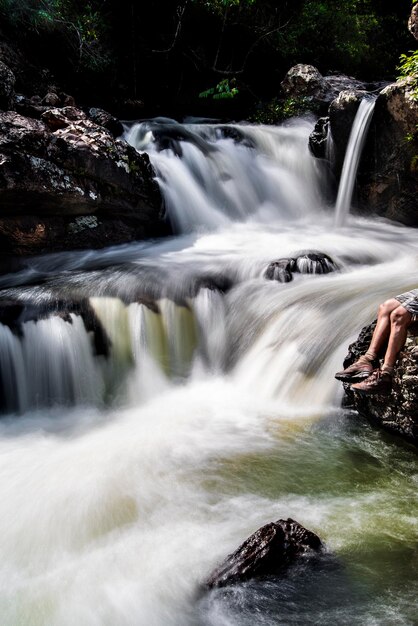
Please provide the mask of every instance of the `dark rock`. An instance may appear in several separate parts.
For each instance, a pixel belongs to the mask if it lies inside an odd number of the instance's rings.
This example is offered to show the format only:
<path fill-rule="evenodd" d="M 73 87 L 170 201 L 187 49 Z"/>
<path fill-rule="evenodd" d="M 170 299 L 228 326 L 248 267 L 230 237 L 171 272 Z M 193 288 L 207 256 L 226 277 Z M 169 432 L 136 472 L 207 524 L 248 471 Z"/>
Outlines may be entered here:
<path fill-rule="evenodd" d="M 93 340 L 96 354 L 108 357 L 110 352 L 111 342 L 102 324 L 87 298 L 82 300 L 56 300 L 46 303 L 38 303 L 7 300 L 0 300 L 0 323 L 9 327 L 16 335 L 22 335 L 22 325 L 29 321 L 37 321 L 55 316 L 59 316 L 67 322 L 72 323 L 71 314 L 80 316 L 83 320 L 84 325 L 87 331 L 92 333 Z"/>
<path fill-rule="evenodd" d="M 364 91 L 354 90 L 345 90 L 340 93 L 336 99 L 331 102 L 329 109 L 330 128 L 333 142 L 333 164 L 335 175 L 339 176 L 341 172 L 348 142 L 354 120 L 358 110 L 361 100 L 368 94 Z"/>
<path fill-rule="evenodd" d="M 0 61 L 0 109 L 8 110 L 12 108 L 13 103 L 14 99 L 14 92 L 15 78 L 14 74 L 10 68 L 4 63 Z"/>
<path fill-rule="evenodd" d="M 323 546 L 318 536 L 314 533 L 306 529 L 291 518 L 269 523 L 262 527 L 253 534 L 212 573 L 206 583 L 209 588 L 226 586 L 257 577 L 281 573 L 294 562 L 302 557 L 318 553 Z"/>
<path fill-rule="evenodd" d="M 114 137 L 118 137 L 123 134 L 124 129 L 122 123 L 118 119 L 102 109 L 98 108 L 90 108 L 88 112 L 89 118 L 95 123 L 107 129 Z"/>
<path fill-rule="evenodd" d="M 329 117 L 320 117 L 317 121 L 313 130 L 309 138 L 309 146 L 312 153 L 315 157 L 325 159 L 327 155 L 327 146 L 329 126 Z"/>
<path fill-rule="evenodd" d="M 409 326 L 407 339 L 396 364 L 393 382 L 393 390 L 389 396 L 376 395 L 370 396 L 364 396 L 351 390 L 349 383 L 344 383 L 345 395 L 344 405 L 354 408 L 372 423 L 390 432 L 398 435 L 416 445 L 418 444 L 418 324 Z M 363 328 L 357 340 L 349 346 L 349 351 L 344 363 L 344 367 L 348 367 L 367 351 L 376 323 L 370 325 Z"/>
<path fill-rule="evenodd" d="M 44 98 L 43 98 L 41 103 L 49 107 L 55 107 L 60 106 L 61 102 L 60 98 L 57 93 L 52 92 L 48 92 Z"/>
<path fill-rule="evenodd" d="M 275 280 L 281 283 L 286 283 L 292 281 L 293 279 L 292 271 L 294 270 L 295 260 L 291 258 L 284 258 L 270 263 L 265 272 L 264 277 L 269 280 Z"/>
<path fill-rule="evenodd" d="M 15 112 L 0 113 L 0 241 L 5 253 L 36 254 L 44 251 L 106 245 L 166 234 L 168 230 L 163 219 L 162 199 L 149 159 L 124 142 L 113 138 L 110 133 L 87 118 L 83 112 L 73 107 L 44 111 L 41 121 L 27 118 Z"/>
<path fill-rule="evenodd" d="M 405 79 L 387 86 L 378 96 L 358 173 L 359 202 L 361 211 L 367 213 L 371 211 L 388 218 L 413 226 L 418 226 L 418 165 L 416 156 L 418 152 L 418 102 L 413 95 L 414 85 L 412 79 Z"/>
<path fill-rule="evenodd" d="M 327 255 L 321 252 L 309 250 L 307 251 L 302 251 L 294 257 L 279 259 L 270 263 L 265 272 L 264 277 L 270 280 L 275 280 L 282 283 L 290 282 L 293 278 L 293 273 L 314 274 L 326 274 L 338 270 L 338 265 Z"/>
<path fill-rule="evenodd" d="M 411 33 L 417 41 L 418 39 L 418 5 L 414 3 L 408 23 L 408 27 Z"/>
<path fill-rule="evenodd" d="M 293 271 L 305 274 L 326 274 L 340 269 L 333 259 L 324 253 L 317 251 L 308 250 L 299 253 L 295 259 L 295 265 Z"/>

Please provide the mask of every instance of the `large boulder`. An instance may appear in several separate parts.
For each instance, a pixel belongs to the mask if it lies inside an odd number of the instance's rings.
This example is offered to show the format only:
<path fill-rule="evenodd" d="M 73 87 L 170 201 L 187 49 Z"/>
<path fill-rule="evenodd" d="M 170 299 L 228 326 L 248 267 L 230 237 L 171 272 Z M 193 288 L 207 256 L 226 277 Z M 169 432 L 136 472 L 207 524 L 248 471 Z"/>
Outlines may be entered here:
<path fill-rule="evenodd" d="M 418 226 L 418 102 L 414 95 L 414 83 L 412 79 L 404 79 L 388 86 L 379 93 L 364 150 L 363 158 L 358 172 L 359 192 L 359 203 L 363 212 L 374 212 L 385 217 L 410 225 Z"/>
<path fill-rule="evenodd" d="M 222 587 L 257 577 L 280 573 L 303 556 L 318 553 L 322 547 L 321 541 L 316 534 L 308 530 L 292 519 L 288 518 L 266 524 L 254 533 L 212 573 L 206 583 L 208 588 Z"/>
<path fill-rule="evenodd" d="M 339 93 L 338 97 L 333 100 L 329 107 L 329 122 L 333 145 L 333 166 L 335 175 L 338 177 L 341 172 L 353 123 L 361 101 L 367 94 L 365 90 L 349 89 Z"/>
<path fill-rule="evenodd" d="M 393 389 L 390 395 L 378 395 L 366 396 L 353 392 L 348 383 L 344 383 L 345 395 L 344 404 L 355 409 L 372 423 L 377 425 L 386 430 L 398 435 L 416 445 L 418 444 L 418 324 L 409 327 L 406 343 L 400 354 L 395 368 Z M 367 351 L 376 322 L 363 328 L 357 340 L 349 346 L 349 350 L 344 363 L 344 367 L 348 367 Z"/>
<path fill-rule="evenodd" d="M 281 88 L 285 97 L 290 98 L 308 98 L 312 103 L 313 107 L 325 113 L 330 103 L 337 98 L 342 91 L 353 90 L 373 91 L 383 87 L 383 83 L 366 83 L 355 78 L 341 74 L 334 74 L 322 76 L 318 69 L 311 65 L 299 64 L 294 66 L 289 70 L 281 84 Z"/>
<path fill-rule="evenodd" d="M 0 113 L 0 238 L 3 254 L 31 254 L 60 249 L 103 246 L 167 233 L 163 218 L 162 198 L 147 155 L 142 155 L 123 141 L 116 139 L 104 128 L 96 124 L 75 106 L 43 111 L 41 120 L 30 119 L 14 112 Z"/>

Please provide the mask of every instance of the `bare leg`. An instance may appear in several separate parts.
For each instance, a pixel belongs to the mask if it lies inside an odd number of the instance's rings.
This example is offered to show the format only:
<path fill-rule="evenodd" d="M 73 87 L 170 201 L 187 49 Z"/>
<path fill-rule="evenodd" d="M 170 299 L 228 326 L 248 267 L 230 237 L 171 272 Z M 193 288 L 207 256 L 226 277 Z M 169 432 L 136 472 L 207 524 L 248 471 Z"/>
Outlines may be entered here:
<path fill-rule="evenodd" d="M 407 335 L 407 330 L 412 320 L 412 315 L 401 305 L 394 309 L 390 315 L 390 333 L 388 345 L 384 360 L 383 369 L 386 365 L 389 368 L 393 368 L 397 359 L 399 353 L 405 343 Z"/>
<path fill-rule="evenodd" d="M 393 298 L 386 301 L 382 304 L 379 307 L 377 322 L 368 351 L 376 357 L 381 349 L 388 339 L 391 332 L 391 316 L 395 310 L 399 308 L 406 312 L 406 310 L 401 306 L 399 301 Z"/>

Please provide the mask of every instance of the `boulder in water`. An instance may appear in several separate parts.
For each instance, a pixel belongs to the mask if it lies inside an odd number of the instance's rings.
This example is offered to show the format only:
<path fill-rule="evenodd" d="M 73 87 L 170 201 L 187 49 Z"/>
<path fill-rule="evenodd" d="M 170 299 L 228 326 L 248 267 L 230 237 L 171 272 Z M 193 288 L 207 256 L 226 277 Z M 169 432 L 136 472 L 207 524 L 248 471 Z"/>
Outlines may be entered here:
<path fill-rule="evenodd" d="M 133 147 L 120 140 L 115 140 L 107 130 L 91 121 L 82 111 L 74 107 L 53 108 L 43 112 L 41 121 L 32 119 L 11 111 L 0 113 L 0 236 L 3 254 L 36 254 L 45 251 L 102 246 L 166 234 L 168 230 L 163 218 L 163 202 L 148 156 L 137 152 Z"/>
<path fill-rule="evenodd" d="M 373 424 L 401 437 L 416 445 L 418 444 L 418 324 L 409 326 L 407 339 L 403 349 L 400 354 L 395 367 L 393 382 L 393 389 L 390 395 L 378 395 L 366 396 L 355 393 L 350 389 L 350 384 L 344 382 L 345 394 L 344 405 L 355 409 Z M 344 367 L 348 367 L 367 351 L 376 323 L 370 325 L 363 328 L 357 340 L 349 346 L 349 351 L 344 361 Z"/>
<path fill-rule="evenodd" d="M 315 157 L 324 159 L 326 157 L 328 136 L 329 124 L 329 116 L 325 117 L 322 117 L 318 119 L 312 132 L 309 138 L 309 146 L 312 153 Z"/>
<path fill-rule="evenodd" d="M 269 575 L 280 574 L 301 557 L 305 557 L 320 552 L 323 546 L 321 541 L 316 534 L 308 530 L 292 519 L 288 518 L 287 520 L 280 519 L 275 522 L 268 523 L 256 531 L 211 574 L 206 583 L 208 588 L 222 587 L 244 581 L 252 578 Z"/>
<path fill-rule="evenodd" d="M 299 252 L 293 257 L 279 259 L 270 263 L 265 272 L 264 277 L 269 280 L 275 280 L 283 283 L 290 282 L 293 278 L 293 273 L 314 274 L 326 274 L 338 270 L 338 266 L 333 259 L 324 253 L 312 250 Z"/>

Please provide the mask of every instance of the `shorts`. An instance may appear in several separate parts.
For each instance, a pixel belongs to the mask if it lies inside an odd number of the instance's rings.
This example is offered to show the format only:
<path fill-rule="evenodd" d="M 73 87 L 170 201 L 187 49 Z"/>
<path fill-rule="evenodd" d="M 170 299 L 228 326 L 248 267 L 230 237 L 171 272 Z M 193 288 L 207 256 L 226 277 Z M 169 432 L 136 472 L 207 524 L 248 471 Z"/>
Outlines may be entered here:
<path fill-rule="evenodd" d="M 395 295 L 395 299 L 399 301 L 402 306 L 413 316 L 413 321 L 417 321 L 418 317 L 418 289 L 413 290 L 409 291 L 396 296 Z"/>

